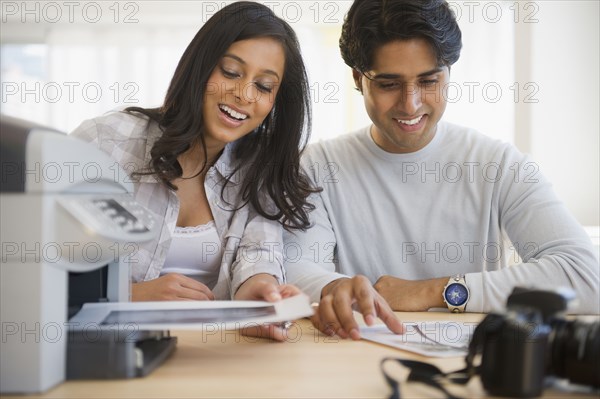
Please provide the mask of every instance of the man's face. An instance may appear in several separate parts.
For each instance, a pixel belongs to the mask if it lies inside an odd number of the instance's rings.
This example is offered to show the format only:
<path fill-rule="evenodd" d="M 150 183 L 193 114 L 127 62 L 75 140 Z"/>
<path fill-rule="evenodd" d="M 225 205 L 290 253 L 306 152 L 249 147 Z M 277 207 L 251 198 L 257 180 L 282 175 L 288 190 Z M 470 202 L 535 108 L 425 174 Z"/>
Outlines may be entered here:
<path fill-rule="evenodd" d="M 395 40 L 382 46 L 375 51 L 372 69 L 362 74 L 354 69 L 353 74 L 357 86 L 363 94 L 366 110 L 374 125 L 371 134 L 376 144 L 385 151 L 393 153 L 408 153 L 418 151 L 427 145 L 435 136 L 437 124 L 444 112 L 446 105 L 446 89 L 449 76 L 448 67 L 438 65 L 435 55 L 429 44 L 424 39 Z"/>

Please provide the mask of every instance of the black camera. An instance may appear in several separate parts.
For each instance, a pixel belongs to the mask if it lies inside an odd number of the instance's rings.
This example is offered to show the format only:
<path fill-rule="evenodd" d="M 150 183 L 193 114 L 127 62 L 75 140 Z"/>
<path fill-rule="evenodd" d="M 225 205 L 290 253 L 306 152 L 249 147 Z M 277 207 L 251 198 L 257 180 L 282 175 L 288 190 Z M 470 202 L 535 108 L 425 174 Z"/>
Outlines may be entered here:
<path fill-rule="evenodd" d="M 588 323 L 576 320 L 567 320 L 561 316 L 572 298 L 569 292 L 555 292 L 515 288 L 508 299 L 506 312 L 502 314 L 489 314 L 477 327 L 470 343 L 467 364 L 472 367 L 475 356 L 481 354 L 481 362 L 476 371 L 480 376 L 484 389 L 493 396 L 527 397 L 540 396 L 548 376 L 568 379 L 571 383 L 587 385 L 600 388 L 600 325 L 599 321 Z"/>

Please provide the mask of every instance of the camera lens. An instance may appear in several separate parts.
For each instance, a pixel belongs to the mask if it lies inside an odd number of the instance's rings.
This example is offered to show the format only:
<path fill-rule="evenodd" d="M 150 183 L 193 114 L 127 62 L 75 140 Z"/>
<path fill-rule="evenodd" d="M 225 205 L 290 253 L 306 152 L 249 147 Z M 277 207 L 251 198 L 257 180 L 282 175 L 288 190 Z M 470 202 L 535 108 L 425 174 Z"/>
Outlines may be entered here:
<path fill-rule="evenodd" d="M 550 339 L 550 355 L 547 370 L 548 374 L 567 379 L 573 383 L 588 385 L 600 387 L 600 322 L 589 323 L 578 321 L 571 321 L 556 319 L 551 322 L 552 332 Z"/>

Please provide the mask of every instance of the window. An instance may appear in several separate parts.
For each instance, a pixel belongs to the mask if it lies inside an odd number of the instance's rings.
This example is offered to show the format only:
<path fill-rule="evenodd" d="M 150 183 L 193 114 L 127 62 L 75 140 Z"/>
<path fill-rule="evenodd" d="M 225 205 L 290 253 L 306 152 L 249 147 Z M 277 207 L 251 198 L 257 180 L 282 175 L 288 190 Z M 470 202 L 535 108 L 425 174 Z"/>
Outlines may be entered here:
<path fill-rule="evenodd" d="M 492 137 L 513 143 L 523 151 L 531 154 L 580 222 L 589 225 L 599 225 L 599 97 L 599 3 L 588 1 L 450 1 L 463 33 L 462 56 L 452 69 L 445 120 L 472 127 Z M 136 105 L 149 107 L 161 104 L 176 64 L 184 49 L 202 24 L 228 1 L 167 1 L 77 2 L 2 1 L 1 66 L 1 112 L 32 120 L 69 132 L 82 121 L 117 107 Z M 310 79 L 314 113 L 312 141 L 334 137 L 369 124 L 360 93 L 355 91 L 350 71 L 339 55 L 338 42 L 342 20 L 352 0 L 263 1 L 290 23 L 299 35 Z"/>
<path fill-rule="evenodd" d="M 224 4 L 212 1 L 192 2 L 143 1 L 139 2 L 84 2 L 71 8 L 56 2 L 50 7 L 38 2 L 15 2 L 3 17 L 3 30 L 11 33 L 2 42 L 2 98 L 3 112 L 69 131 L 73 130 L 83 119 L 94 117 L 113 108 L 135 105 L 147 107 L 161 104 L 179 57 L 200 26 Z M 472 126 L 495 137 L 512 142 L 514 117 L 511 89 L 514 85 L 512 48 L 514 44 L 511 18 L 499 18 L 498 23 L 489 23 L 490 19 L 507 13 L 508 3 L 485 14 L 469 14 L 469 9 L 458 3 L 452 3 L 464 33 L 464 50 L 461 58 L 452 71 L 448 97 L 447 119 Z M 369 124 L 360 93 L 355 92 L 350 70 L 339 56 L 338 42 L 343 19 L 352 1 L 315 1 L 264 2 L 292 25 L 298 34 L 309 73 L 314 116 L 312 140 L 330 138 Z M 40 28 L 44 32 L 31 43 L 31 28 Z"/>

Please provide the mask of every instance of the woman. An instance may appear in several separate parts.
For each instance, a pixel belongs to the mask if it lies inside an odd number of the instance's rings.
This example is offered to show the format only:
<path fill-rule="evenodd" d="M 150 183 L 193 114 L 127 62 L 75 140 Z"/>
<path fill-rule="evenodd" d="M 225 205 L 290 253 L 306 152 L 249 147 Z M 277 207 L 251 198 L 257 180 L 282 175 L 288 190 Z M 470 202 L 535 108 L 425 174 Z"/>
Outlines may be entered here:
<path fill-rule="evenodd" d="M 128 172 L 134 183 L 136 200 L 148 208 L 163 225 L 159 238 L 140 247 L 132 266 L 132 296 L 135 301 L 156 300 L 262 299 L 272 301 L 298 293 L 297 288 L 284 284 L 282 231 L 286 229 L 306 229 L 309 225 L 307 213 L 312 209 L 305 199 L 313 190 L 299 168 L 299 155 L 306 142 L 303 132 L 310 125 L 310 109 L 307 78 L 296 36 L 291 27 L 265 6 L 250 2 L 240 2 L 224 7 L 203 26 L 186 49 L 178 65 L 162 106 L 154 109 L 133 107 L 84 122 L 72 134 L 97 145 L 116 159 Z"/>

